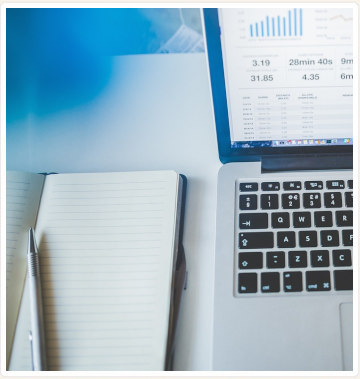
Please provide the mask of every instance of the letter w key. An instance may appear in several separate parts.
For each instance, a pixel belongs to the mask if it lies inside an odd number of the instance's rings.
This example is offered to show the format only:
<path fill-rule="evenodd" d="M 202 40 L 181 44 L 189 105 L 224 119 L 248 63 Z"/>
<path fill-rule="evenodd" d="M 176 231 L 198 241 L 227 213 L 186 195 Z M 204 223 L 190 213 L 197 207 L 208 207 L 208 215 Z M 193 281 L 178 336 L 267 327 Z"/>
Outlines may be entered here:
<path fill-rule="evenodd" d="M 294 212 L 293 217 L 293 223 L 295 228 L 299 228 L 310 227 L 311 225 L 311 213 L 309 212 Z"/>

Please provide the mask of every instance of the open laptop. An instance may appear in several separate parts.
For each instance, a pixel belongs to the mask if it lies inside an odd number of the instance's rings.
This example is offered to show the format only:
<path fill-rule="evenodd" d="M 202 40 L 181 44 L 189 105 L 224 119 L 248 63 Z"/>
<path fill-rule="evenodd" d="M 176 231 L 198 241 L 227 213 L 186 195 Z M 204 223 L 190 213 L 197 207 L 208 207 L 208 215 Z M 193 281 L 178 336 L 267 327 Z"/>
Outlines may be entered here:
<path fill-rule="evenodd" d="M 341 5 L 323 8 L 294 6 L 290 8 L 272 7 L 209 9 L 202 10 L 220 160 L 224 163 L 219 172 L 218 183 L 212 370 L 353 370 L 353 310 L 352 199 L 353 187 L 352 174 L 353 80 L 352 33 L 354 10 L 351 6 Z"/>

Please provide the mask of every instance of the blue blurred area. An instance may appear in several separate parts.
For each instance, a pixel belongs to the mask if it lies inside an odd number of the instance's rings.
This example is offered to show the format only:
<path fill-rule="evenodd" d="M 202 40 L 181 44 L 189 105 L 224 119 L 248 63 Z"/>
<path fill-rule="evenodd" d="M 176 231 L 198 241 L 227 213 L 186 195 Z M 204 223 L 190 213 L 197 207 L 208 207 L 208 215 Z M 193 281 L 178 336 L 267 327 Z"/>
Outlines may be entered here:
<path fill-rule="evenodd" d="M 8 8 L 6 12 L 7 115 L 7 125 L 11 128 L 11 122 L 25 118 L 29 114 L 43 115 L 66 109 L 91 101 L 102 91 L 111 78 L 113 57 L 117 55 L 157 53 L 185 22 L 188 30 L 196 36 L 201 36 L 199 9 L 136 9 L 132 8 L 112 9 L 96 9 L 76 8 L 72 9 Z M 175 46 L 180 46 L 176 40 L 163 51 L 177 52 Z"/>

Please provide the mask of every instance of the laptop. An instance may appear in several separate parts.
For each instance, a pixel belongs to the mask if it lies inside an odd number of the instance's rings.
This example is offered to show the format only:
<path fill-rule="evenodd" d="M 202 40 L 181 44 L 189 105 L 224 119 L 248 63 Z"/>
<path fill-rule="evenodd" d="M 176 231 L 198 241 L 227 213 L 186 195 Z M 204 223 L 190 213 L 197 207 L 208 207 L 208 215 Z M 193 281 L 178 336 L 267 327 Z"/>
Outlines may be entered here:
<path fill-rule="evenodd" d="M 353 370 L 353 188 L 352 171 L 353 149 L 353 35 L 354 7 L 343 4 L 324 8 L 298 5 L 272 7 L 265 4 L 248 8 L 204 9 L 202 15 L 220 160 L 223 164 L 218 175 L 217 216 L 214 296 L 212 370 L 332 371 Z"/>

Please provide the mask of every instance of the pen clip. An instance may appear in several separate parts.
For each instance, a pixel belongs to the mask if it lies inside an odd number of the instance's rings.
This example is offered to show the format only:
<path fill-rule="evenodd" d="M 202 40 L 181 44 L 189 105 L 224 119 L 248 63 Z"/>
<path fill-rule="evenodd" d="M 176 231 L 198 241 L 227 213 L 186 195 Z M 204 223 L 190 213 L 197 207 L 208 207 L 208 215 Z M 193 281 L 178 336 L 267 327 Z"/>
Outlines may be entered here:
<path fill-rule="evenodd" d="M 33 343 L 32 332 L 30 329 L 29 334 L 29 338 L 31 350 L 31 359 L 32 367 L 32 371 L 34 371 L 34 365 L 33 350 Z"/>

